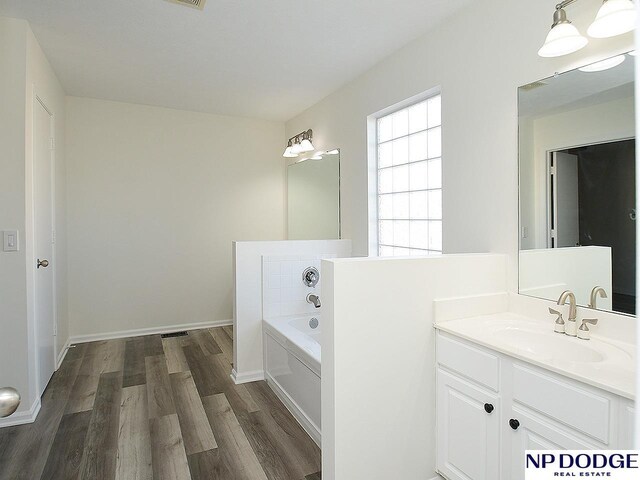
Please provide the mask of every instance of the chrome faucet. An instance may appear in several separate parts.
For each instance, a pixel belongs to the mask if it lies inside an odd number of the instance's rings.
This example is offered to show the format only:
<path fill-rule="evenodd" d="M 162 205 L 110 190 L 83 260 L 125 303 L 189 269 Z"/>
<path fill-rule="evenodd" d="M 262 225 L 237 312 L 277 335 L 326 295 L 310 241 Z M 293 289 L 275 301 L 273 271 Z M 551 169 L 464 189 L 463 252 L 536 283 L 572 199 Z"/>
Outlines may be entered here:
<path fill-rule="evenodd" d="M 577 317 L 576 302 L 576 297 L 571 291 L 567 290 L 560 295 L 556 305 L 562 305 L 566 304 L 567 299 L 569 299 L 569 315 L 566 324 L 565 329 L 565 333 L 570 336 L 576 336 L 577 332 L 576 317 Z"/>
<path fill-rule="evenodd" d="M 306 299 L 307 303 L 313 304 L 316 308 L 320 308 L 321 306 L 320 296 L 311 293 L 307 295 Z"/>
<path fill-rule="evenodd" d="M 595 309 L 597 308 L 596 303 L 597 305 L 597 297 L 600 296 L 600 298 L 608 298 L 607 294 L 604 288 L 600 286 L 597 286 L 592 289 L 590 296 L 590 299 L 589 308 Z"/>

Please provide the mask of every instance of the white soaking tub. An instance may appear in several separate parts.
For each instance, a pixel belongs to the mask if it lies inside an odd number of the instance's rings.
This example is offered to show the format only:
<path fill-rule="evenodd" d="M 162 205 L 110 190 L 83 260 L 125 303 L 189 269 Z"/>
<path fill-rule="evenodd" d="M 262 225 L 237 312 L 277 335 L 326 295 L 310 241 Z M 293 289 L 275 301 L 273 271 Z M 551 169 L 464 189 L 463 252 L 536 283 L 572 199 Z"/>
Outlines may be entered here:
<path fill-rule="evenodd" d="M 321 405 L 320 391 L 321 375 L 321 362 L 320 315 L 301 315 L 268 319 L 263 320 L 264 332 L 265 378 L 270 386 L 316 443 L 320 446 L 321 432 L 321 421 L 320 417 Z"/>

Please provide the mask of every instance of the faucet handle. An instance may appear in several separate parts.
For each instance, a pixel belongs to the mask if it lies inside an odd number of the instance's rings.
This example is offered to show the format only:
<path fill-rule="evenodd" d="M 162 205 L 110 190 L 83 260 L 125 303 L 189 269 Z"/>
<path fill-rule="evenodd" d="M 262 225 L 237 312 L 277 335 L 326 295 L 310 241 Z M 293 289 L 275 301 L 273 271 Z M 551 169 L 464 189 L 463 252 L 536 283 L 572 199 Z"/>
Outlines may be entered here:
<path fill-rule="evenodd" d="M 549 308 L 549 313 L 552 314 L 557 315 L 557 319 L 556 319 L 554 327 L 554 331 L 557 333 L 565 333 L 565 323 L 562 317 L 562 313 L 550 307 Z"/>
<path fill-rule="evenodd" d="M 596 319 L 583 319 L 581 324 L 577 332 L 577 337 L 584 340 L 589 340 L 590 338 L 590 331 L 588 325 L 588 324 L 595 325 L 597 324 L 598 320 Z"/>

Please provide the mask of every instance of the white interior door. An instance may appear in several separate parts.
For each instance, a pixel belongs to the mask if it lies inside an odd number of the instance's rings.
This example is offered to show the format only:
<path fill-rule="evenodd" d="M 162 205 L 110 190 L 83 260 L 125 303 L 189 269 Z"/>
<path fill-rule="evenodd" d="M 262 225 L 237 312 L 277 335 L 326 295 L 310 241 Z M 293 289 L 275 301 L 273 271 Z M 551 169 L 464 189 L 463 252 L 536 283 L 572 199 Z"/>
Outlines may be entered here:
<path fill-rule="evenodd" d="M 52 176 L 53 172 L 52 125 L 51 115 L 40 101 L 36 100 L 34 106 L 34 130 L 33 134 L 34 144 L 34 251 L 36 259 L 35 272 L 35 328 L 39 392 L 41 396 L 55 370 L 55 352 L 54 348 L 55 334 L 53 255 L 53 197 Z"/>
<path fill-rule="evenodd" d="M 552 156 L 553 162 L 552 174 L 553 182 L 553 195 L 555 226 L 554 231 L 554 247 L 573 247 L 579 245 L 579 217 L 578 194 L 578 156 L 561 152 L 553 152 Z"/>

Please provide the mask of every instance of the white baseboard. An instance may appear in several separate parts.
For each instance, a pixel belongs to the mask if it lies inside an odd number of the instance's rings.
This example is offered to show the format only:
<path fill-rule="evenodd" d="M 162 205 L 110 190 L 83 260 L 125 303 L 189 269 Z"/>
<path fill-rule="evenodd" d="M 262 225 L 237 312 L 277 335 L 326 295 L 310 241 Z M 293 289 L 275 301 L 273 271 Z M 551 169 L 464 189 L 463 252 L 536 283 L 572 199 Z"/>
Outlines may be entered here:
<path fill-rule="evenodd" d="M 235 369 L 232 369 L 231 377 L 235 384 L 237 385 L 256 381 L 260 381 L 265 379 L 264 371 L 260 370 L 252 371 L 238 374 Z"/>
<path fill-rule="evenodd" d="M 63 348 L 59 353 L 56 361 L 56 365 L 55 370 L 57 371 L 60 367 L 65 358 L 71 343 L 70 339 L 67 339 Z"/>
<path fill-rule="evenodd" d="M 26 411 L 17 412 L 8 417 L 0 419 L 0 428 L 21 425 L 31 423 L 33 423 L 36 419 L 41 407 L 41 399 L 37 397 L 30 409 Z"/>
<path fill-rule="evenodd" d="M 127 330 L 104 333 L 72 336 L 69 340 L 70 344 L 84 343 L 96 341 L 115 339 L 148 335 L 176 332 L 186 330 L 193 330 L 233 325 L 233 319 L 227 320 L 218 320 L 209 322 L 193 323 L 138 329 Z"/>
<path fill-rule="evenodd" d="M 268 373 L 265 373 L 267 383 L 272 390 L 312 439 L 321 449 L 321 432 L 297 404 L 280 386 Z"/>

